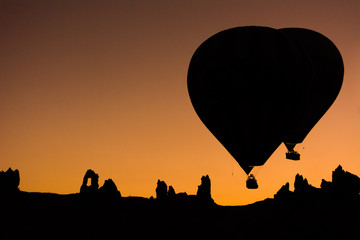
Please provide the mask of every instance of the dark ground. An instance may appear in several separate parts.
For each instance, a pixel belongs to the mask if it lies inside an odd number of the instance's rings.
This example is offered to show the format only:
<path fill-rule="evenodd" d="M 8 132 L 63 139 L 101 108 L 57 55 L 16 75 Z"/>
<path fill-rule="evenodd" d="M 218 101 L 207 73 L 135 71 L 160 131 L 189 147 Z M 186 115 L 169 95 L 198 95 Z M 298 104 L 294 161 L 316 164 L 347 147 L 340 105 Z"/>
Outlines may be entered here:
<path fill-rule="evenodd" d="M 162 200 L 137 197 L 101 198 L 83 198 L 80 194 L 62 195 L 47 193 L 37 193 L 19 192 L 12 196 L 0 196 L 1 208 L 0 239 L 130 239 L 250 239 L 357 239 L 360 223 L 360 199 L 347 199 L 319 194 L 296 194 L 292 192 L 285 197 L 266 200 L 245 206 L 220 206 L 216 204 L 201 202 L 197 199 L 190 196 L 184 199 Z"/>

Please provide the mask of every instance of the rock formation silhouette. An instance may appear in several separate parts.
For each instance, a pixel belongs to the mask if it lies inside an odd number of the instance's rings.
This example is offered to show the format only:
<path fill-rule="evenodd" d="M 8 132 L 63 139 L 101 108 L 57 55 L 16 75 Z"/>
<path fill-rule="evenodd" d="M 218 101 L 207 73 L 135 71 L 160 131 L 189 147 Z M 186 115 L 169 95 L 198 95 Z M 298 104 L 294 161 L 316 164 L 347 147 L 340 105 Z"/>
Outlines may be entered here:
<path fill-rule="evenodd" d="M 211 182 L 209 176 L 202 176 L 197 195 L 189 195 L 184 192 L 176 193 L 172 186 L 167 187 L 164 181 L 159 180 L 157 189 L 164 200 L 140 197 L 121 197 L 114 182 L 110 179 L 106 180 L 103 186 L 98 188 L 98 176 L 92 169 L 86 172 L 83 183 L 83 193 L 66 194 L 18 192 L 19 194 L 0 196 L 1 216 L 1 239 L 44 239 L 50 237 L 58 239 L 115 239 L 124 236 L 130 236 L 135 239 L 139 239 L 152 237 L 159 238 L 175 236 L 180 239 L 285 239 L 308 239 L 352 239 L 356 236 L 359 223 L 358 217 L 360 213 L 359 178 L 351 173 L 344 171 L 340 165 L 333 173 L 332 181 L 323 181 L 321 188 L 316 188 L 310 185 L 304 177 L 298 174 L 295 178 L 295 191 L 289 191 L 290 184 L 286 182 L 275 195 L 274 199 L 270 198 L 244 206 L 223 206 L 210 202 L 205 201 L 211 199 Z M 3 184 L 4 171 L 0 173 Z M 91 183 L 93 178 L 94 187 L 90 189 Z M 86 194 L 89 188 L 92 194 Z"/>
<path fill-rule="evenodd" d="M 210 179 L 208 175 L 204 176 L 202 176 L 201 181 L 201 185 L 198 186 L 198 190 L 196 195 L 189 195 L 185 192 L 175 193 L 175 189 L 171 186 L 167 187 L 167 184 L 159 179 L 157 182 L 156 193 L 156 199 L 163 200 L 174 200 L 182 202 L 190 201 L 190 202 L 194 201 L 197 202 L 199 201 L 203 203 L 214 203 L 214 201 L 211 196 L 211 183 Z"/>
<path fill-rule="evenodd" d="M 102 187 L 100 187 L 99 192 L 100 194 L 109 198 L 114 197 L 112 198 L 121 197 L 121 195 L 112 179 L 108 179 L 107 181 L 106 179 Z"/>
<path fill-rule="evenodd" d="M 93 170 L 89 169 L 84 176 L 82 185 L 80 189 L 80 194 L 84 195 L 85 194 L 95 194 L 97 191 L 99 187 L 98 181 L 99 177 Z M 90 184 L 88 187 L 88 183 L 89 179 L 91 180 Z"/>
<path fill-rule="evenodd" d="M 292 193 L 289 189 L 290 184 L 289 183 L 288 181 L 286 184 L 282 186 L 279 190 L 274 196 L 275 199 L 284 199 L 288 198 L 291 193 Z"/>
<path fill-rule="evenodd" d="M 17 169 L 13 171 L 10 167 L 6 172 L 2 171 L 0 173 L 0 194 L 2 193 L 7 194 L 16 192 L 20 191 L 18 187 L 20 182 L 20 175 L 18 170 Z"/>
<path fill-rule="evenodd" d="M 349 172 L 343 170 L 340 164 L 332 173 L 332 181 L 327 181 L 323 179 L 322 180 L 320 188 L 317 188 L 309 184 L 306 178 L 299 174 L 296 175 L 294 183 L 294 192 L 289 191 L 289 183 L 287 183 L 281 187 L 277 193 L 274 196 L 275 199 L 285 199 L 289 200 L 290 195 L 294 198 L 310 198 L 326 200 L 332 199 L 333 200 L 337 199 L 348 200 L 359 200 L 360 188 L 360 178 L 357 176 Z"/>
<path fill-rule="evenodd" d="M 168 194 L 168 198 L 171 199 L 175 199 L 176 195 L 174 188 L 171 186 L 169 186 Z"/>
<path fill-rule="evenodd" d="M 330 195 L 337 198 L 354 198 L 359 197 L 360 187 L 360 178 L 357 176 L 349 172 L 343 170 L 341 165 L 339 165 L 332 173 L 332 182 L 329 182 L 323 179 L 321 185 L 321 189 L 329 195 Z"/>
<path fill-rule="evenodd" d="M 116 199 L 121 196 L 121 195 L 112 179 L 108 179 L 104 182 L 103 186 L 99 188 L 98 180 L 99 178 L 98 174 L 96 174 L 93 170 L 89 169 L 85 174 L 84 176 L 82 185 L 80 189 L 80 196 L 87 198 L 90 197 L 100 197 L 110 199 Z M 90 178 L 90 185 L 88 185 L 89 180 Z"/>
<path fill-rule="evenodd" d="M 200 200 L 206 202 L 213 202 L 212 198 L 211 197 L 211 183 L 210 179 L 208 175 L 204 176 L 202 176 L 201 181 L 201 185 L 198 186 L 197 196 L 199 199 Z"/>
<path fill-rule="evenodd" d="M 164 181 L 158 180 L 157 182 L 156 195 L 156 199 L 167 199 L 168 193 L 167 185 Z"/>
<path fill-rule="evenodd" d="M 294 187 L 294 192 L 298 194 L 302 194 L 312 192 L 312 191 L 316 191 L 316 188 L 309 184 L 307 179 L 305 178 L 303 178 L 303 176 L 299 174 L 297 174 L 295 178 Z"/>

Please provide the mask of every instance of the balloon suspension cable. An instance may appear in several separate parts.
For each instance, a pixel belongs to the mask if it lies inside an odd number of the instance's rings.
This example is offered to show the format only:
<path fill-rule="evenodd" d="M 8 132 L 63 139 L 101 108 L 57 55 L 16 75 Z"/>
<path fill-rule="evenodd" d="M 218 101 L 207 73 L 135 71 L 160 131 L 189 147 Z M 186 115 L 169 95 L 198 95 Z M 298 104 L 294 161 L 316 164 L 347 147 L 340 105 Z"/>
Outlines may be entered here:
<path fill-rule="evenodd" d="M 248 175 L 248 177 L 251 173 L 252 174 L 256 177 L 262 169 L 263 166 L 257 166 L 253 168 Z"/>

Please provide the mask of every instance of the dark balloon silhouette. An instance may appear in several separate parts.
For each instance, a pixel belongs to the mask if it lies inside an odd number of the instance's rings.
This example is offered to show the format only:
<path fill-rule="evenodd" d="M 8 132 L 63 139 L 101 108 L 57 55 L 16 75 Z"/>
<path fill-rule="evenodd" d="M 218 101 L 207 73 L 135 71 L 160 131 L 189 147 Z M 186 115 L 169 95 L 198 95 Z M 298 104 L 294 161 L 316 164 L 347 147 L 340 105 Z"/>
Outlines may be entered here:
<path fill-rule="evenodd" d="M 310 30 L 296 28 L 281 29 L 277 30 L 269 27 L 249 26 L 224 30 L 212 36 L 200 45 L 193 55 L 189 65 L 187 82 L 190 99 L 196 112 L 203 123 L 235 159 L 246 174 L 250 173 L 254 166 L 262 166 L 283 141 L 289 149 L 287 157 L 296 160 L 300 159 L 300 155 L 293 150 L 296 143 L 302 142 L 308 133 L 330 106 L 339 92 L 342 83 L 343 69 L 341 55 L 332 42 L 320 34 Z"/>
<path fill-rule="evenodd" d="M 342 85 L 343 80 L 344 68 L 342 58 L 340 53 L 334 44 L 327 38 L 321 34 L 312 30 L 297 28 L 287 28 L 277 30 L 293 38 L 299 45 L 308 59 L 312 70 L 306 74 L 310 74 L 299 81 L 299 87 L 291 90 L 295 96 L 291 100 L 291 105 L 288 112 L 283 141 L 287 147 L 290 153 L 294 153 L 294 146 L 298 143 L 302 142 L 310 131 L 330 107 L 338 95 Z"/>

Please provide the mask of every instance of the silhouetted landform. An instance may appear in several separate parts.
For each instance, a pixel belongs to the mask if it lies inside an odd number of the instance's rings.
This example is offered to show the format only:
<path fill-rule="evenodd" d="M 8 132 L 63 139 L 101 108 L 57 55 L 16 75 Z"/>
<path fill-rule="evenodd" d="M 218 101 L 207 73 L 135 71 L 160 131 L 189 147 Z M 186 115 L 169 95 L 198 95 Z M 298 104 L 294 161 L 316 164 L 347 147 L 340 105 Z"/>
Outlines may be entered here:
<path fill-rule="evenodd" d="M 19 189 L 18 187 L 20 182 L 20 178 L 19 171 L 16 169 L 14 172 L 10 167 L 6 172 L 2 171 L 0 173 L 0 194 L 5 193 L 11 193 L 19 191 Z"/>
<path fill-rule="evenodd" d="M 157 184 L 156 193 L 156 199 L 166 199 L 168 197 L 168 193 L 167 184 L 163 181 L 158 180 Z"/>
<path fill-rule="evenodd" d="M 92 194 L 97 192 L 99 187 L 98 180 L 99 176 L 93 170 L 89 169 L 86 173 L 83 179 L 83 183 L 80 189 L 80 194 Z M 89 178 L 91 182 L 89 186 L 88 185 Z"/>
<path fill-rule="evenodd" d="M 317 188 L 309 184 L 306 178 L 298 174 L 296 175 L 294 185 L 294 192 L 289 191 L 289 183 L 287 183 L 283 186 L 280 189 L 274 196 L 275 199 L 286 199 L 297 198 L 295 199 L 304 198 L 324 199 L 351 200 L 355 200 L 359 198 L 360 188 L 360 178 L 357 176 L 349 172 L 343 170 L 340 164 L 332 173 L 332 181 L 330 182 L 322 179 L 321 188 Z"/>
<path fill-rule="evenodd" d="M 112 179 L 107 179 L 109 180 L 105 180 L 104 184 L 99 190 L 100 194 L 104 195 L 108 197 L 121 197 L 121 195 Z"/>
<path fill-rule="evenodd" d="M 159 180 L 157 181 L 156 194 L 156 199 L 159 200 L 186 200 L 195 199 L 198 201 L 202 202 L 202 204 L 212 204 L 215 202 L 214 201 L 211 197 L 211 181 L 208 175 L 204 176 L 202 176 L 201 181 L 201 185 L 198 186 L 198 190 L 196 196 L 194 195 L 189 195 L 185 192 L 183 192 L 176 194 L 174 188 L 171 186 L 167 187 L 167 184 L 163 181 Z"/>
<path fill-rule="evenodd" d="M 208 175 L 201 177 L 201 185 L 198 186 L 197 197 L 198 197 L 200 201 L 209 203 L 213 203 L 214 202 L 212 198 L 211 197 L 211 183 L 210 179 Z"/>
<path fill-rule="evenodd" d="M 112 179 L 105 180 L 103 186 L 99 188 L 98 180 L 99 178 L 98 174 L 96 174 L 93 170 L 89 169 L 85 174 L 83 180 L 83 182 L 80 189 L 80 197 L 89 199 L 98 197 L 115 198 L 121 197 L 121 195 Z M 90 185 L 88 185 L 88 182 L 90 178 Z"/>
<path fill-rule="evenodd" d="M 112 195 L 117 191 L 115 183 L 111 179 L 107 180 L 101 188 L 98 187 L 98 175 L 92 170 L 86 171 L 80 193 L 64 195 L 49 193 L 32 193 L 21 191 L 3 194 L 0 199 L 1 207 L 0 224 L 0 239 L 141 239 L 145 238 L 168 239 L 309 239 L 354 239 L 358 234 L 360 207 L 359 187 L 360 183 L 359 177 L 345 171 L 340 166 L 332 173 L 332 181 L 322 181 L 321 188 L 312 187 L 302 175 L 296 175 L 294 183 L 294 191 L 290 191 L 290 183 L 287 183 L 271 198 L 244 206 L 220 206 L 211 200 L 211 184 L 209 176 L 203 176 L 196 195 L 189 195 L 185 193 L 176 193 L 172 186 L 167 187 L 164 181 L 159 180 L 155 190 L 156 198 L 132 197 L 120 197 L 120 193 Z M 100 197 L 102 191 L 110 194 L 105 197 Z M 2 185 L 6 182 L 2 180 Z"/>

